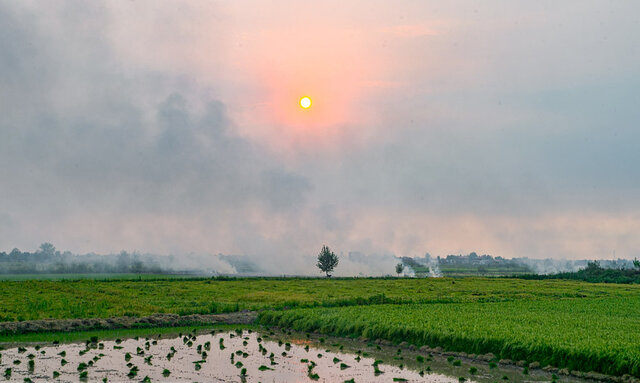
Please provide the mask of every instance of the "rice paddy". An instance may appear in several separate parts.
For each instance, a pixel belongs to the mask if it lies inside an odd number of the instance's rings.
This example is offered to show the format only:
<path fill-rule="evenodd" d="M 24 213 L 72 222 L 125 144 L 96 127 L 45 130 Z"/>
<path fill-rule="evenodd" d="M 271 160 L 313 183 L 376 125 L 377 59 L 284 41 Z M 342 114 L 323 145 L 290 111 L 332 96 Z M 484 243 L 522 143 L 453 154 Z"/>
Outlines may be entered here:
<path fill-rule="evenodd" d="M 490 369 L 486 364 L 474 364 L 470 362 L 451 363 L 441 356 L 339 338 L 327 338 L 322 343 L 316 335 L 282 332 L 263 329 L 259 332 L 249 329 L 201 329 L 190 330 L 186 333 L 158 334 L 105 340 L 93 335 L 84 342 L 20 346 L 1 351 L 3 355 L 0 366 L 9 382 L 41 382 L 54 380 L 58 382 L 153 382 L 165 381 L 180 382 L 314 382 L 388 382 L 393 381 L 447 383 L 466 381 L 491 382 L 504 377 L 511 381 L 518 381 L 523 375 L 523 369 L 507 366 L 497 370 Z M 532 383 L 553 380 L 550 374 L 539 371 L 527 377 Z M 574 377 L 564 377 L 557 382 L 582 382 Z"/>

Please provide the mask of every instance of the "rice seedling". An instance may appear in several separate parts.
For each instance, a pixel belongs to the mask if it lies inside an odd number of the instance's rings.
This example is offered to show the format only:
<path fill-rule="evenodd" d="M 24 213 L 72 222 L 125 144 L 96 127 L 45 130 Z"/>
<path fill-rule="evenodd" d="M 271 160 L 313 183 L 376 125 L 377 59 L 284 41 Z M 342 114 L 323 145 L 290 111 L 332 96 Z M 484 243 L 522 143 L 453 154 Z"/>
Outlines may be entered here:
<path fill-rule="evenodd" d="M 130 370 L 127 375 L 130 379 L 131 379 L 138 375 L 139 369 L 138 367 L 134 365 L 134 366 L 131 367 Z"/>

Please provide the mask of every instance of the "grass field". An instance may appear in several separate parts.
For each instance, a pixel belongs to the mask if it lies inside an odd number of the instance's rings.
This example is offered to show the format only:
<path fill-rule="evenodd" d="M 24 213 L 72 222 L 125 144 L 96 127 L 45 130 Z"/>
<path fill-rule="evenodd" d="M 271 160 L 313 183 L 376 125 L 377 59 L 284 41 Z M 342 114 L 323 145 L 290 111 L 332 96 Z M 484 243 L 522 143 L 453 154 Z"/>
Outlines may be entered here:
<path fill-rule="evenodd" d="M 608 285 L 559 280 L 539 281 L 476 278 L 452 279 L 445 278 L 431 279 L 268 279 L 249 278 L 226 280 L 204 279 L 113 280 L 33 281 L 0 281 L 0 321 L 10 321 L 52 318 L 56 319 L 125 316 L 142 316 L 157 313 L 173 313 L 182 314 L 227 312 L 248 309 L 275 308 L 305 306 L 335 306 L 380 303 L 443 303 L 496 301 L 596 297 L 615 297 L 640 298 L 640 289 L 636 286 Z"/>

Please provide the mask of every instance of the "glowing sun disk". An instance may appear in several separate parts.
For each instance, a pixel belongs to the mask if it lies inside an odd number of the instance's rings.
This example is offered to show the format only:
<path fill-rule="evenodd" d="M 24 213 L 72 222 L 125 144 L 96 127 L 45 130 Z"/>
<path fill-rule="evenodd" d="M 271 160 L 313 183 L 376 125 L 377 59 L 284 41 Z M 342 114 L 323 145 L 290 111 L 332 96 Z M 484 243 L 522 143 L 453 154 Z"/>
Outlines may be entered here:
<path fill-rule="evenodd" d="M 311 106 L 311 100 L 309 97 L 305 96 L 300 99 L 299 103 L 302 108 L 307 109 Z"/>

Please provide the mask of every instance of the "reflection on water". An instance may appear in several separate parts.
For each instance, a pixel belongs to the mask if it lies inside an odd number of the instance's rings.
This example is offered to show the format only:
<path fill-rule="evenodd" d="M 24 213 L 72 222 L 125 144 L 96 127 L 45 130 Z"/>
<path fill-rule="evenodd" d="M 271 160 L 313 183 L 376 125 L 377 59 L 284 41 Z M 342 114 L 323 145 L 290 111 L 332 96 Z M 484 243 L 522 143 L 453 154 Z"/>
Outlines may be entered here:
<path fill-rule="evenodd" d="M 247 331 L 217 333 L 177 334 L 169 336 L 81 343 L 63 344 L 54 346 L 13 348 L 2 351 L 0 381 L 23 382 L 28 378 L 35 382 L 105 382 L 138 382 L 142 381 L 163 382 L 340 382 L 348 381 L 361 382 L 458 382 L 461 376 L 468 381 L 493 381 L 505 376 L 510 381 L 549 381 L 549 376 L 523 376 L 520 371 L 490 371 L 487 366 L 476 366 L 466 363 L 458 365 L 437 356 L 422 358 L 419 354 L 388 347 L 387 351 L 376 345 L 344 341 L 340 343 L 311 341 L 304 336 L 270 335 Z"/>

